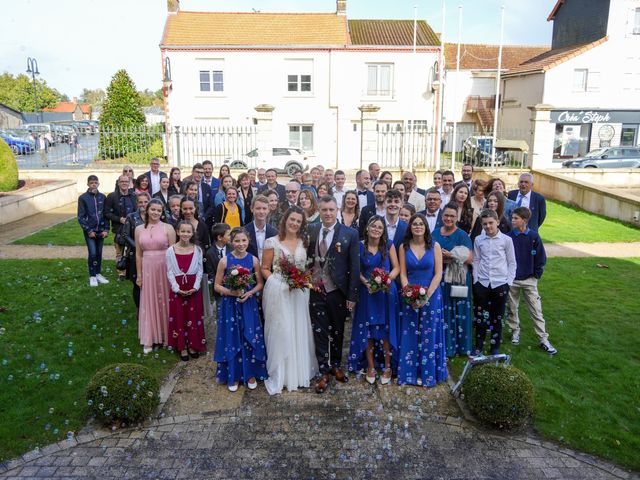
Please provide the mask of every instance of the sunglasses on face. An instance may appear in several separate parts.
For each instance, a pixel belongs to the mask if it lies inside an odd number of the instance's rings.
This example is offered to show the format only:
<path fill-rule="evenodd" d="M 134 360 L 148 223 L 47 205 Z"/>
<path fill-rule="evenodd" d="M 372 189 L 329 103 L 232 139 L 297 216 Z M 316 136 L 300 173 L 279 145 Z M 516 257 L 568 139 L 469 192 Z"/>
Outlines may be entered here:
<path fill-rule="evenodd" d="M 132 169 L 126 170 L 128 169 L 123 169 L 123 173 L 133 173 L 133 170 Z"/>

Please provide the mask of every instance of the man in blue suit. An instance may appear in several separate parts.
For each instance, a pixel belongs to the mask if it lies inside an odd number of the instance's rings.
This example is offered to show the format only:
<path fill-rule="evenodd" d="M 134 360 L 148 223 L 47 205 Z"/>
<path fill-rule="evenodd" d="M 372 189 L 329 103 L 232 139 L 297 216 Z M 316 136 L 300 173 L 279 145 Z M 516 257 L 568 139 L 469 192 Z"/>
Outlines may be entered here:
<path fill-rule="evenodd" d="M 374 215 L 384 216 L 386 212 L 385 202 L 388 186 L 386 182 L 378 180 L 374 183 L 373 190 L 375 202 L 372 204 L 365 207 L 360 210 L 359 221 L 358 220 L 360 238 L 362 239 L 364 235 L 364 231 L 368 221 Z"/>
<path fill-rule="evenodd" d="M 431 233 L 433 233 L 436 228 L 440 228 L 443 224 L 442 219 L 442 209 L 440 208 L 442 201 L 440 192 L 436 187 L 432 187 L 426 191 L 425 199 L 426 209 L 419 212 L 427 218 L 428 225 Z"/>
<path fill-rule="evenodd" d="M 387 231 L 388 237 L 393 242 L 397 253 L 404 239 L 407 227 L 407 223 L 399 219 L 399 213 L 403 203 L 402 194 L 397 190 L 392 189 L 386 192 L 385 197 L 386 214 L 384 218 Z"/>
<path fill-rule="evenodd" d="M 258 195 L 252 200 L 251 211 L 253 214 L 253 221 L 244 226 L 249 235 L 249 244 L 247 251 L 257 258 L 262 262 L 262 254 L 266 239 L 276 236 L 278 232 L 276 228 L 266 223 L 266 219 L 269 212 L 269 200 L 263 195 Z"/>
<path fill-rule="evenodd" d="M 198 184 L 198 197 L 197 201 L 203 205 L 203 212 L 199 213 L 208 227 L 209 231 L 213 225 L 213 219 L 215 209 L 211 187 L 207 183 L 203 182 L 204 172 L 204 166 L 200 163 L 196 163 L 192 169 L 192 181 Z"/>
<path fill-rule="evenodd" d="M 307 257 L 313 260 L 314 276 L 321 281 L 321 285 L 311 291 L 309 310 L 314 333 L 315 351 L 319 366 L 320 377 L 316 380 L 315 389 L 317 393 L 322 393 L 327 389 L 332 374 L 338 382 L 347 382 L 348 378 L 341 368 L 345 321 L 347 316 L 351 315 L 357 301 L 360 282 L 360 245 L 358 231 L 337 222 L 337 203 L 333 197 L 327 196 L 319 199 L 319 207 L 321 222 L 309 227 L 309 239 Z"/>
<path fill-rule="evenodd" d="M 202 163 L 204 171 L 204 176 L 201 183 L 206 183 L 211 188 L 212 196 L 214 199 L 220 187 L 220 180 L 213 175 L 213 163 L 209 160 L 204 160 Z"/>
<path fill-rule="evenodd" d="M 527 226 L 532 230 L 537 231 L 544 221 L 546 217 L 546 201 L 544 196 L 532 190 L 534 181 L 531 173 L 525 172 L 520 175 L 518 185 L 518 190 L 513 190 L 508 193 L 508 198 L 516 202 L 517 207 L 527 207 L 531 212 L 531 217 Z"/>

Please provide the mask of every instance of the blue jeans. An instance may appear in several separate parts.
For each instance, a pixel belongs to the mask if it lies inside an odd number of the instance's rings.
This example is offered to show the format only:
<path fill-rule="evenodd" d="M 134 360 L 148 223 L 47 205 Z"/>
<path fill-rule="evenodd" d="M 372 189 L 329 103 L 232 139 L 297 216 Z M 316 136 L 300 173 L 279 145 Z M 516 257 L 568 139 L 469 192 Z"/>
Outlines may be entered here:
<path fill-rule="evenodd" d="M 95 238 L 89 237 L 88 233 L 84 231 L 84 236 L 88 251 L 88 267 L 90 276 L 95 276 L 101 272 L 102 251 L 104 240 L 100 233 L 96 233 Z"/>

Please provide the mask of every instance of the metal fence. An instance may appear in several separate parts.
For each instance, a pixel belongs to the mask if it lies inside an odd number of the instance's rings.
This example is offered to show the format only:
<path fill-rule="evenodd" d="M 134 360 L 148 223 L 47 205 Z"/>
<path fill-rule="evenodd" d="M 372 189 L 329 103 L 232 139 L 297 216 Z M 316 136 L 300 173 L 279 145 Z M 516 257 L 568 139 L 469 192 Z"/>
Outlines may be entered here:
<path fill-rule="evenodd" d="M 251 167 L 255 167 L 254 156 L 248 154 L 257 148 L 257 131 L 255 126 L 230 126 L 208 127 L 185 127 L 175 126 L 170 136 L 170 145 L 173 162 L 178 166 L 190 166 L 208 159 L 216 166 L 220 166 L 226 161 L 241 160 Z"/>

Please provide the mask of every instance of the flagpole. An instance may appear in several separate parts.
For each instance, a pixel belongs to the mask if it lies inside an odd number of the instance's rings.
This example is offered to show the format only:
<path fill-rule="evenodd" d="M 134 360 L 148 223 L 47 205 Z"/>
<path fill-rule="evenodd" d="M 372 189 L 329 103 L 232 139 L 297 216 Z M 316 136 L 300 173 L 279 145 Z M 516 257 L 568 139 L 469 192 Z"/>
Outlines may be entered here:
<path fill-rule="evenodd" d="M 446 7 L 445 0 L 442 0 L 442 23 L 440 43 L 440 52 L 438 64 L 438 79 L 439 83 L 437 101 L 437 111 L 435 124 L 436 124 L 435 146 L 434 150 L 435 154 L 435 169 L 440 170 L 441 145 L 442 123 L 443 90 L 444 88 L 444 46 L 445 24 Z"/>
<path fill-rule="evenodd" d="M 461 4 L 458 8 L 458 36 L 456 68 L 456 76 L 453 87 L 454 87 L 453 98 L 452 103 L 457 110 L 458 105 L 458 85 L 460 69 L 461 40 L 462 30 L 462 15 L 463 7 Z M 455 161 L 457 145 L 457 116 L 459 112 L 456 110 L 454 114 L 452 140 L 452 153 L 451 170 L 453 171 L 455 167 Z"/>
<path fill-rule="evenodd" d="M 504 4 L 501 7 L 500 34 L 500 38 L 498 58 L 498 65 L 496 79 L 496 95 L 494 107 L 494 123 L 493 127 L 492 150 L 491 154 L 492 170 L 495 171 L 496 167 L 496 142 L 497 138 L 498 116 L 500 100 L 500 90 L 502 58 L 504 31 L 504 15 L 505 9 Z"/>

